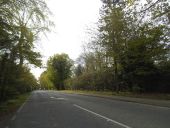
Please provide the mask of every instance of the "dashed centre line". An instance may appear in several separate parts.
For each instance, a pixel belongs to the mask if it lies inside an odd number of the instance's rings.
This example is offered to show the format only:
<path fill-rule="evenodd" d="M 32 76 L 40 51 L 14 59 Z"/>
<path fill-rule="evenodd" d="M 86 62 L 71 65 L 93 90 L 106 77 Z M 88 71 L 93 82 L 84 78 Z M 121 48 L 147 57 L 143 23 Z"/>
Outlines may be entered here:
<path fill-rule="evenodd" d="M 82 107 L 78 105 L 74 104 L 73 106 L 74 106 L 80 109 L 95 115 L 106 120 L 118 125 L 125 128 L 133 128 L 122 123 L 118 122 L 114 120 L 104 116 L 92 111 Z"/>
<path fill-rule="evenodd" d="M 62 98 L 50 97 L 51 99 L 62 100 L 68 100 L 66 98 Z"/>

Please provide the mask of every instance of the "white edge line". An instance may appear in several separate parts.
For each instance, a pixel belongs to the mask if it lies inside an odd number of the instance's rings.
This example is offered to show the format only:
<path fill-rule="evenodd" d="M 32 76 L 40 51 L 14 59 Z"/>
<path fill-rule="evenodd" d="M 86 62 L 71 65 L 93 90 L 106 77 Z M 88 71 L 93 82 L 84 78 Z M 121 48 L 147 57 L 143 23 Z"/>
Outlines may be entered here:
<path fill-rule="evenodd" d="M 31 95 L 30 93 L 30 95 L 27 99 L 17 111 L 18 114 L 23 108 L 29 99 L 30 99 Z"/>
<path fill-rule="evenodd" d="M 31 95 L 28 97 L 28 98 L 17 111 L 18 114 L 22 109 L 26 103 L 29 99 Z M 11 120 L 12 121 L 14 121 L 16 119 L 16 115 L 14 115 Z M 8 128 L 7 126 L 6 128 Z"/>
<path fill-rule="evenodd" d="M 62 100 L 68 100 L 66 98 L 62 98 L 50 97 L 51 99 Z"/>
<path fill-rule="evenodd" d="M 131 127 L 124 124 L 111 119 L 107 117 L 106 117 L 94 112 L 84 108 L 78 105 L 74 104 L 73 106 L 77 107 L 78 108 L 93 114 L 99 117 L 111 122 L 116 124 L 125 128 L 131 128 Z"/>
<path fill-rule="evenodd" d="M 17 114 L 18 113 L 22 110 L 26 103 L 27 102 L 23 103 L 21 107 L 17 110 Z"/>
<path fill-rule="evenodd" d="M 14 115 L 11 120 L 14 121 L 16 119 L 16 115 Z"/>
<path fill-rule="evenodd" d="M 134 103 L 145 106 L 145 107 L 149 107 L 147 106 L 152 107 L 158 109 L 168 109 L 169 111 L 170 107 L 165 106 L 161 106 L 149 104 L 141 103 L 135 102 L 131 102 Z"/>

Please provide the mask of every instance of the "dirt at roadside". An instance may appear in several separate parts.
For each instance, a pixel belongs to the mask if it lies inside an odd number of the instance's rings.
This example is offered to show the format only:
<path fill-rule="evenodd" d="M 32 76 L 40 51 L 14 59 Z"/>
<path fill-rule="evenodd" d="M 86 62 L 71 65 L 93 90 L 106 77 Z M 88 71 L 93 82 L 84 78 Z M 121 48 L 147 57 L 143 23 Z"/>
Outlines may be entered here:
<path fill-rule="evenodd" d="M 17 108 L 12 108 L 14 109 L 11 109 L 7 112 L 0 112 L 0 128 L 6 128 L 10 122 L 12 117 L 15 112 L 16 112 Z"/>
<path fill-rule="evenodd" d="M 0 128 L 6 128 L 8 125 L 11 119 L 13 114 L 10 114 L 6 115 L 2 115 L 4 116 L 0 115 Z"/>

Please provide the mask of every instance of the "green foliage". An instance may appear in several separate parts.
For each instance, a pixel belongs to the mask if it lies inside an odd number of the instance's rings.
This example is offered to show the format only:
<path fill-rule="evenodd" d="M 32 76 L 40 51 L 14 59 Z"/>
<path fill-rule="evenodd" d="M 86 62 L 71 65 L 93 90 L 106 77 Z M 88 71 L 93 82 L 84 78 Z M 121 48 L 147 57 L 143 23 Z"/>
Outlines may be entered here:
<path fill-rule="evenodd" d="M 27 93 L 20 95 L 16 97 L 12 97 L 12 98 L 4 102 L 0 105 L 0 113 L 1 117 L 5 116 L 4 117 L 8 115 L 9 113 L 10 115 L 12 111 L 13 112 L 17 110 L 28 98 L 30 95 L 30 93 Z"/>
<path fill-rule="evenodd" d="M 40 82 L 43 87 L 45 86 L 47 87 L 52 86 L 53 88 L 53 85 L 56 89 L 61 90 L 65 89 L 64 82 L 66 79 L 70 78 L 72 74 L 72 70 L 71 69 L 73 65 L 73 61 L 71 60 L 67 54 L 63 53 L 64 54 L 55 54 L 54 56 L 50 57 L 47 63 L 47 71 L 46 71 L 42 74 L 40 78 Z"/>
<path fill-rule="evenodd" d="M 30 71 L 30 69 L 26 66 L 21 67 L 18 65 L 17 65 L 9 60 L 6 60 L 5 67 L 5 69 L 2 68 L 3 65 L 2 64 L 0 69 L 1 75 L 1 80 L 3 80 L 1 86 L 0 85 L 1 94 L 0 92 L 1 100 L 11 99 L 9 98 L 14 97 L 15 97 L 19 94 L 20 94 L 31 91 L 34 89 L 35 89 L 39 86 L 38 85 L 37 81 L 33 75 Z"/>
<path fill-rule="evenodd" d="M 169 20 L 169 13 L 168 9 L 170 5 L 167 0 L 163 1 L 146 1 L 140 4 L 139 5 L 140 1 L 136 0 L 128 0 L 124 2 L 112 2 L 109 0 L 102 0 L 103 4 L 100 12 L 101 16 L 99 23 L 98 32 L 93 40 L 85 47 L 85 51 L 79 58 L 81 61 L 81 67 L 83 67 L 83 72 L 79 73 L 79 67 L 76 68 L 75 74 L 79 74 L 72 78 L 65 81 L 68 89 L 93 90 L 110 90 L 118 92 L 121 91 L 131 91 L 139 93 L 142 92 L 170 92 L 170 82 L 168 78 L 170 74 L 169 62 L 170 58 L 169 53 L 170 53 Z"/>
<path fill-rule="evenodd" d="M 82 64 L 78 64 L 76 68 L 75 67 L 75 71 L 74 71 L 76 76 L 78 76 L 82 75 L 84 68 L 80 65 Z"/>
<path fill-rule="evenodd" d="M 164 35 L 162 26 L 156 27 L 151 27 L 145 26 L 141 28 L 139 28 L 138 33 L 139 34 L 136 39 L 133 39 L 128 42 L 128 47 L 124 54 L 122 54 L 121 58 L 121 62 L 124 72 L 124 79 L 130 84 L 140 88 L 148 92 L 158 90 L 157 85 L 160 80 L 160 78 L 159 77 L 164 74 L 160 74 L 160 69 L 158 69 L 158 67 L 159 63 L 168 61 L 166 55 L 168 51 L 167 46 L 168 48 L 168 45 L 162 37 Z"/>
<path fill-rule="evenodd" d="M 51 79 L 52 75 L 51 77 L 52 73 L 51 75 L 50 71 L 46 71 L 42 73 L 39 79 L 40 83 L 40 88 L 43 89 L 49 89 L 47 90 L 55 88 L 53 83 L 52 83 Z"/>
<path fill-rule="evenodd" d="M 38 87 L 37 81 L 34 76 L 30 73 L 29 64 L 32 64 L 36 66 L 41 66 L 41 57 L 40 53 L 36 51 L 35 44 L 40 32 L 44 32 L 49 30 L 49 25 L 52 24 L 48 17 L 50 12 L 44 0 L 0 0 L 0 101 L 5 100 L 18 94 L 33 90 Z"/>

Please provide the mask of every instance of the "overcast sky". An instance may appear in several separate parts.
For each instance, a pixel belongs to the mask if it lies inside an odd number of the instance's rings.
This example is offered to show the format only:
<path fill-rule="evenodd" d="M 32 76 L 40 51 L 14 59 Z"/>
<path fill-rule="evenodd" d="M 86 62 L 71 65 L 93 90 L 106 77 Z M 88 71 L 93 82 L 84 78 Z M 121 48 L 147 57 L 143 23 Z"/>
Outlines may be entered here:
<path fill-rule="evenodd" d="M 99 16 L 99 10 L 101 6 L 101 4 L 100 0 L 46 0 L 49 7 L 53 14 L 54 15 L 50 18 L 54 21 L 55 25 L 51 33 L 47 34 L 47 38 L 43 37 L 42 37 L 40 42 L 38 46 L 38 50 L 42 52 L 43 58 L 43 63 L 45 64 L 48 58 L 53 55 L 57 53 L 67 53 L 70 57 L 70 58 L 74 60 L 80 55 L 82 51 L 82 47 L 83 43 L 88 41 L 87 34 L 87 30 L 88 28 L 93 29 L 91 28 L 95 27 L 95 23 L 97 23 Z M 32 71 L 34 75 L 38 78 L 44 69 L 34 68 L 33 67 Z"/>

